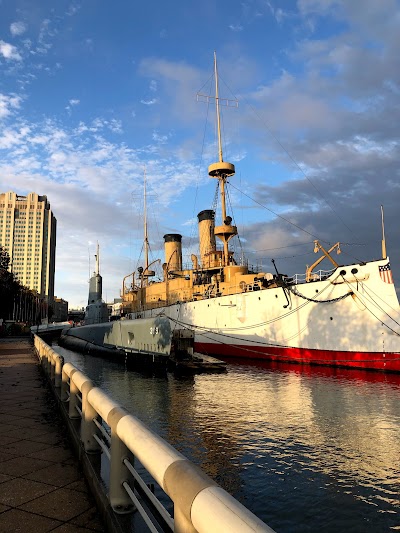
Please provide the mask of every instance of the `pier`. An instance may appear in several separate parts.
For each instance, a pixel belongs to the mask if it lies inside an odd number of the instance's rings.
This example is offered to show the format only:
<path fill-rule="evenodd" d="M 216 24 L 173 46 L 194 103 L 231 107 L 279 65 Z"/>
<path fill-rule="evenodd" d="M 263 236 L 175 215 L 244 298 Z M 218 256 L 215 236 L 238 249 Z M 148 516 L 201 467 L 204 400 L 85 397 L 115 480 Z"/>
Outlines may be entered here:
<path fill-rule="evenodd" d="M 28 338 L 0 339 L 0 420 L 1 426 L 0 441 L 1 445 L 0 458 L 0 532 L 27 531 L 44 532 L 51 531 L 70 532 L 78 530 L 82 532 L 105 532 L 104 522 L 85 481 L 79 461 L 72 449 L 65 427 L 56 407 L 56 400 L 48 387 L 39 365 L 32 344 Z"/>
<path fill-rule="evenodd" d="M 38 531 L 83 531 L 172 531 L 184 533 L 227 531 L 240 533 L 260 531 L 273 532 L 270 528 L 214 482 L 211 478 L 92 383 L 88 377 L 59 355 L 38 336 L 34 334 L 34 346 L 26 339 L 0 340 L 0 419 L 3 427 L 0 460 L 0 531 L 23 531 L 27 529 Z"/>

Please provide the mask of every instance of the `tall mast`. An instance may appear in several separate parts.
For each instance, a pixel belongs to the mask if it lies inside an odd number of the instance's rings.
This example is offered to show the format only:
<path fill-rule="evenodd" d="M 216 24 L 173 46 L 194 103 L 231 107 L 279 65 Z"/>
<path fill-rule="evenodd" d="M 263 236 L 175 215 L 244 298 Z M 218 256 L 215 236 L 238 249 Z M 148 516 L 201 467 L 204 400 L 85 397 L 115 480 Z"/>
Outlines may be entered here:
<path fill-rule="evenodd" d="M 221 201 L 222 219 L 223 225 L 215 227 L 214 234 L 222 241 L 224 249 L 223 260 L 223 266 L 229 266 L 229 252 L 228 241 L 237 234 L 237 227 L 231 225 L 232 217 L 227 217 L 226 210 L 225 184 L 228 178 L 235 174 L 235 168 L 233 164 L 228 162 L 224 162 L 223 158 L 221 134 L 220 103 L 218 83 L 218 73 L 216 51 L 214 54 L 215 93 L 218 143 L 219 161 L 210 165 L 208 169 L 209 176 L 219 180 Z"/>
<path fill-rule="evenodd" d="M 217 124 L 218 142 L 219 162 L 223 162 L 222 142 L 221 135 L 220 115 L 219 102 L 218 76 L 217 63 L 216 53 L 214 50 L 214 66 L 215 86 L 216 114 Z"/>
<path fill-rule="evenodd" d="M 144 272 L 147 272 L 149 264 L 149 248 L 148 237 L 147 216 L 147 202 L 146 181 L 146 168 L 144 168 L 144 242 L 145 264 L 145 268 Z"/>

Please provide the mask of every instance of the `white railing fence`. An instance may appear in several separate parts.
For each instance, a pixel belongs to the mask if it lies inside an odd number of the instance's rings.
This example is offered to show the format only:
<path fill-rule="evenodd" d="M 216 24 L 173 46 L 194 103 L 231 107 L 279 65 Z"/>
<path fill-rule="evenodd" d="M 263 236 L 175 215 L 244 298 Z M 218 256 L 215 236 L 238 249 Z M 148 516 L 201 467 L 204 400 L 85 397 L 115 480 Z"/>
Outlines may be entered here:
<path fill-rule="evenodd" d="M 71 363 L 64 363 L 63 357 L 58 354 L 39 337 L 34 334 L 34 344 L 37 355 L 57 395 L 67 411 L 69 419 L 79 424 L 80 440 L 86 455 L 102 453 L 109 460 L 108 477 L 104 482 L 108 489 L 108 500 L 114 512 L 121 515 L 138 511 L 148 527 L 149 531 L 156 532 L 169 530 L 181 533 L 205 533 L 222 532 L 237 533 L 274 531 L 219 486 L 199 468 L 112 399 Z M 136 459 L 173 503 L 173 518 L 134 467 Z"/>

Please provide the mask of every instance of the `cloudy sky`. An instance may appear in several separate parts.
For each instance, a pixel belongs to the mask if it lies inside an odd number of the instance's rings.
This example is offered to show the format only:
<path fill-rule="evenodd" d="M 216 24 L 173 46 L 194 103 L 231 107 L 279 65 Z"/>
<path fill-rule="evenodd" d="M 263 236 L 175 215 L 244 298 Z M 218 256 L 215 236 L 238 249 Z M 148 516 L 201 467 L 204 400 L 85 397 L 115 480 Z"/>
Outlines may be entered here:
<path fill-rule="evenodd" d="M 183 234 L 184 262 L 197 250 L 196 213 L 213 206 L 216 182 L 207 176 L 207 166 L 218 159 L 215 138 L 215 109 L 212 99 L 195 96 L 213 94 L 213 54 L 216 49 L 220 78 L 220 95 L 229 105 L 223 107 L 224 159 L 236 164 L 236 175 L 230 179 L 228 210 L 241 234 L 232 244 L 238 256 L 243 253 L 263 271 L 271 271 L 271 257 L 283 273 L 303 272 L 315 259 L 312 241 L 318 237 L 325 247 L 341 241 L 340 264 L 381 257 L 381 204 L 384 208 L 388 249 L 394 274 L 400 282 L 400 265 L 398 207 L 399 200 L 400 2 L 393 0 L 206 0 L 199 2 L 128 1 L 0 0 L 0 192 L 47 194 L 58 223 L 55 294 L 68 300 L 71 308 L 87 305 L 88 277 L 93 270 L 96 241 L 100 246 L 103 295 L 108 302 L 119 296 L 123 277 L 143 263 L 143 175 L 147 171 L 150 259 L 163 261 L 163 235 L 170 232 Z"/>

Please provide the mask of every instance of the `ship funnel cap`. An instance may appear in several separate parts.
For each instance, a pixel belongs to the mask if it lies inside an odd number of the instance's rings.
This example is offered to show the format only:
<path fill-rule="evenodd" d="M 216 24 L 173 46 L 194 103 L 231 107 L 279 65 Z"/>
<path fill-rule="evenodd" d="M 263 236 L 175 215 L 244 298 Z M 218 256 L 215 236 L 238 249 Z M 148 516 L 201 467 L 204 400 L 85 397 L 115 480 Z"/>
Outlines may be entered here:
<path fill-rule="evenodd" d="M 215 215 L 215 211 L 213 210 L 203 210 L 197 215 L 198 217 L 198 222 L 201 222 L 205 220 L 214 220 Z"/>
<path fill-rule="evenodd" d="M 167 234 L 163 236 L 165 244 L 166 243 L 169 242 L 181 242 L 182 239 L 182 235 L 178 234 Z"/>

